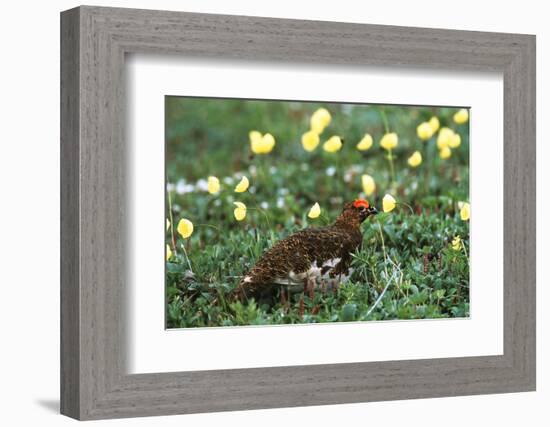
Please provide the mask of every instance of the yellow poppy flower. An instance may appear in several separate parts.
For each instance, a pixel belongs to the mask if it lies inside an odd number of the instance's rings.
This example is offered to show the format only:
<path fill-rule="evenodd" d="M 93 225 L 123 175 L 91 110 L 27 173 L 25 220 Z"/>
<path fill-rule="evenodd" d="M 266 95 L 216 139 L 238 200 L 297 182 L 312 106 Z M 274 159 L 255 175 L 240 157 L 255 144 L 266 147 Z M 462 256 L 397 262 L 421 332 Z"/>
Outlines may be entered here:
<path fill-rule="evenodd" d="M 270 153 L 273 149 L 275 145 L 275 139 L 272 134 L 267 133 L 264 135 L 257 131 L 251 131 L 249 134 L 250 143 L 252 152 L 256 154 L 265 154 Z"/>
<path fill-rule="evenodd" d="M 366 151 L 370 149 L 372 147 L 373 143 L 373 139 L 371 135 L 367 133 L 363 137 L 357 145 L 356 148 L 360 151 Z"/>
<path fill-rule="evenodd" d="M 314 120 L 313 116 L 310 120 L 310 127 L 312 132 L 314 132 L 319 135 L 322 134 L 325 128 L 319 120 Z"/>
<path fill-rule="evenodd" d="M 256 130 L 253 130 L 249 132 L 249 139 L 252 144 L 253 141 L 257 141 L 261 139 L 262 137 L 262 133 Z"/>
<path fill-rule="evenodd" d="M 454 135 L 454 131 L 446 127 L 443 127 L 439 132 L 437 139 L 437 146 L 441 151 L 444 147 L 448 147 L 451 139 L 452 139 Z"/>
<path fill-rule="evenodd" d="M 315 203 L 311 208 L 309 211 L 308 216 L 309 218 L 314 219 L 320 216 L 321 210 L 320 205 L 317 203 Z"/>
<path fill-rule="evenodd" d="M 209 193 L 211 194 L 215 194 L 219 192 L 220 190 L 220 182 L 218 178 L 214 176 L 209 176 L 208 179 L 207 188 Z"/>
<path fill-rule="evenodd" d="M 432 133 L 434 134 L 438 131 L 440 127 L 440 123 L 438 118 L 435 116 L 433 116 L 428 122 L 432 129 Z"/>
<path fill-rule="evenodd" d="M 327 109 L 323 108 L 318 108 L 312 115 L 310 119 L 310 126 L 311 130 L 319 135 L 323 132 L 325 128 L 329 125 L 331 121 L 331 117 L 330 113 Z"/>
<path fill-rule="evenodd" d="M 455 132 L 449 140 L 449 147 L 454 149 L 459 147 L 461 143 L 461 138 L 459 134 Z"/>
<path fill-rule="evenodd" d="M 428 140 L 433 136 L 434 132 L 433 128 L 432 127 L 429 122 L 423 122 L 417 126 L 417 135 L 420 139 L 424 141 Z"/>
<path fill-rule="evenodd" d="M 263 137 L 263 140 L 264 152 L 267 153 L 271 152 L 275 145 L 275 138 L 270 133 L 266 133 Z"/>
<path fill-rule="evenodd" d="M 411 167 L 415 167 L 419 166 L 422 162 L 422 157 L 420 152 L 419 151 L 415 151 L 408 159 L 408 163 Z"/>
<path fill-rule="evenodd" d="M 466 221 L 470 219 L 470 204 L 466 202 L 464 202 L 460 210 L 460 216 L 463 221 Z"/>
<path fill-rule="evenodd" d="M 263 138 L 262 134 L 258 131 L 254 130 L 249 132 L 249 138 L 252 152 L 258 154 L 258 152 L 262 150 L 261 149 Z"/>
<path fill-rule="evenodd" d="M 301 138 L 301 142 L 303 147 L 306 151 L 310 152 L 314 151 L 319 144 L 320 140 L 319 135 L 314 131 L 310 130 L 310 131 L 304 133 Z"/>
<path fill-rule="evenodd" d="M 383 199 L 382 201 L 383 207 L 383 211 L 387 213 L 388 212 L 392 211 L 395 207 L 396 205 L 396 201 L 393 196 L 389 195 L 391 194 L 386 194 Z"/>
<path fill-rule="evenodd" d="M 371 175 L 365 174 L 361 176 L 361 180 L 364 193 L 368 196 L 370 196 L 376 189 L 376 184 L 374 180 Z"/>
<path fill-rule="evenodd" d="M 467 122 L 469 118 L 469 114 L 467 109 L 460 109 L 459 111 L 455 113 L 453 117 L 453 121 L 457 124 L 463 124 Z"/>
<path fill-rule="evenodd" d="M 456 235 L 452 241 L 452 245 L 451 243 L 453 249 L 457 251 L 459 251 L 461 248 L 461 240 L 460 236 Z"/>
<path fill-rule="evenodd" d="M 245 176 L 243 176 L 240 181 L 235 188 L 235 190 L 234 191 L 238 193 L 242 193 L 246 191 L 248 189 L 249 185 L 249 181 L 247 177 Z"/>
<path fill-rule="evenodd" d="M 332 153 L 339 151 L 343 145 L 341 137 L 337 136 L 331 136 L 323 145 L 323 150 L 327 152 Z"/>
<path fill-rule="evenodd" d="M 447 146 L 446 146 L 439 150 L 439 152 L 440 158 L 445 160 L 451 157 L 452 153 L 451 149 Z"/>
<path fill-rule="evenodd" d="M 237 221 L 242 221 L 246 216 L 247 209 L 245 204 L 241 202 L 233 202 L 236 207 L 234 210 L 234 216 Z"/>
<path fill-rule="evenodd" d="M 170 227 L 170 221 L 167 217 L 166 222 L 166 229 L 167 231 Z"/>
<path fill-rule="evenodd" d="M 390 132 L 392 133 L 387 133 L 382 137 L 380 141 L 380 145 L 386 150 L 390 151 L 397 147 L 398 143 L 398 135 L 394 132 Z"/>
<path fill-rule="evenodd" d="M 170 247 L 167 243 L 166 248 L 166 261 L 168 261 L 172 256 L 172 252 Z"/>
<path fill-rule="evenodd" d="M 178 233 L 185 239 L 190 237 L 192 234 L 194 230 L 194 228 L 193 223 L 189 220 L 184 218 L 179 221 L 177 228 Z"/>

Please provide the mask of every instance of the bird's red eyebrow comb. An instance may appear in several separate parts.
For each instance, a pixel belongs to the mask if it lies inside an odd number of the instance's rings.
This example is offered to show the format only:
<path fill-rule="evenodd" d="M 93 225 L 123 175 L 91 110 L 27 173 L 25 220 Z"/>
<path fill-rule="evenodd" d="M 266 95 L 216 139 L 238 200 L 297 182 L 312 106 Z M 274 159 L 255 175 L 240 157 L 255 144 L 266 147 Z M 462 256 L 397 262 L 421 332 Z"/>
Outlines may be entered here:
<path fill-rule="evenodd" d="M 356 208 L 363 207 L 368 208 L 369 206 L 369 202 L 363 199 L 356 199 L 354 202 L 354 207 Z"/>

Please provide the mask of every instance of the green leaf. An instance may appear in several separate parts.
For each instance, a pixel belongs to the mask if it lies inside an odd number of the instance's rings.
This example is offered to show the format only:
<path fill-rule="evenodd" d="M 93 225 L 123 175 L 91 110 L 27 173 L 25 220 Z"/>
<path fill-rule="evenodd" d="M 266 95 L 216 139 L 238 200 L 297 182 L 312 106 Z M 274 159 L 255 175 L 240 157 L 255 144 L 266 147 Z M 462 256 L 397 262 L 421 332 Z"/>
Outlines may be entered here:
<path fill-rule="evenodd" d="M 355 320 L 355 316 L 357 311 L 357 308 L 356 304 L 346 304 L 342 307 L 341 314 L 341 320 L 345 322 L 351 321 Z"/>

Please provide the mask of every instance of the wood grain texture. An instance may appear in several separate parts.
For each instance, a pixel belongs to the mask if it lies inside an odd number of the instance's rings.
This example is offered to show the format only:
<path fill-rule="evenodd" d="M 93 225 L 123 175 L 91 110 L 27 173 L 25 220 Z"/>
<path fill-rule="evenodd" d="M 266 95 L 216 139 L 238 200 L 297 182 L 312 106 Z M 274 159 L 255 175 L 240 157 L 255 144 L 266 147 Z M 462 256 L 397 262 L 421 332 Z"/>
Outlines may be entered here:
<path fill-rule="evenodd" d="M 65 13 L 61 22 L 61 76 L 62 99 L 60 115 L 61 119 L 60 137 L 61 135 L 60 163 L 63 167 L 61 177 L 61 199 L 60 214 L 61 240 L 60 244 L 61 252 L 61 332 L 60 343 L 61 367 L 60 372 L 61 400 L 61 412 L 76 418 L 80 412 L 80 387 L 79 376 L 80 372 L 79 341 L 80 309 L 79 268 L 79 175 L 79 108 L 80 84 L 79 77 L 79 10 L 72 10 Z"/>
<path fill-rule="evenodd" d="M 535 36 L 400 27 L 108 8 L 82 7 L 62 13 L 61 179 L 62 313 L 61 346 L 62 360 L 61 395 L 62 413 L 78 419 L 94 419 L 298 406 L 535 390 Z M 125 296 L 130 273 L 125 254 L 130 237 L 125 227 L 128 168 L 126 161 L 124 56 L 129 53 L 171 54 L 192 57 L 233 58 L 246 60 L 287 61 L 297 65 L 317 62 L 326 67 L 378 65 L 459 70 L 501 71 L 504 77 L 504 355 L 498 356 L 208 371 L 128 375 L 125 368 L 126 347 Z"/>

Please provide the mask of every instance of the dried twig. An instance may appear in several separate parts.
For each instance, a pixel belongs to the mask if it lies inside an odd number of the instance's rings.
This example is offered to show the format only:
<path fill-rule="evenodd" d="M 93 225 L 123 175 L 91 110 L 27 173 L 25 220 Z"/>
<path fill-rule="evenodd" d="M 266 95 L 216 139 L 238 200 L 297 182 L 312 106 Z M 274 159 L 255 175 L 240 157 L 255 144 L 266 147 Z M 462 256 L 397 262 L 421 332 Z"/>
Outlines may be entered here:
<path fill-rule="evenodd" d="M 393 280 L 397 272 L 401 272 L 399 265 L 396 263 L 388 256 L 386 251 L 384 239 L 380 222 L 378 222 L 379 226 L 379 232 L 381 240 L 384 257 L 384 269 L 386 279 L 389 276 L 388 272 L 387 265 L 389 262 L 394 267 L 392 274 L 389 278 L 384 288 L 371 308 L 367 312 L 367 317 L 374 309 L 379 304 Z"/>
<path fill-rule="evenodd" d="M 386 292 L 392 282 L 396 272 L 399 270 L 395 268 L 392 274 L 392 275 L 386 284 L 382 292 L 377 299 L 373 305 L 367 312 L 366 316 L 370 315 L 370 314 L 379 303 L 382 299 Z"/>

